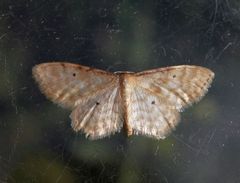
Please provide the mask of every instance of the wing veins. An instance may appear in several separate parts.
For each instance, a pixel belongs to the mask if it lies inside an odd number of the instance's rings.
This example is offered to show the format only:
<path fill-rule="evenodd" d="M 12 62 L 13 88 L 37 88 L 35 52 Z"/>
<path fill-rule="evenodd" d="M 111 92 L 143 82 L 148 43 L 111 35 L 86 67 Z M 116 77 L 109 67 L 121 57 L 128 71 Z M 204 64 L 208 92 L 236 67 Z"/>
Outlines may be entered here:
<path fill-rule="evenodd" d="M 135 97 L 136 96 L 137 101 L 140 101 L 138 100 L 139 99 L 141 100 L 142 98 L 141 95 L 138 94 L 138 92 L 134 92 Z M 141 118 L 144 119 L 144 117 L 142 113 L 140 113 L 141 114 Z M 138 105 L 138 109 L 140 105 L 139 105 L 139 102 L 137 102 L 137 105 Z M 143 103 L 146 104 L 143 102 Z M 146 106 L 144 105 L 144 106 Z M 142 124 L 141 125 L 142 125 Z M 142 126 L 143 127 L 143 126 Z"/>
<path fill-rule="evenodd" d="M 97 109 L 98 114 L 96 115 L 99 116 L 99 119 L 102 120 L 98 122 L 105 123 L 106 121 L 106 119 L 112 119 L 113 115 L 113 114 L 111 111 L 110 115 L 104 115 L 103 110 L 103 109 L 107 107 L 108 107 L 109 105 L 112 111 L 114 106 L 115 104 L 114 100 L 115 101 L 117 97 L 117 95 L 115 95 L 118 91 L 118 89 L 113 87 L 111 88 L 114 88 L 110 94 L 108 93 L 107 92 L 99 96 L 101 96 L 105 95 L 110 101 L 111 98 L 113 102 L 103 102 L 105 101 L 99 100 L 100 104 L 98 105 L 94 103 L 93 107 L 91 107 L 90 111 L 85 115 L 88 115 L 88 117 L 85 122 L 85 123 L 81 128 L 84 132 L 84 128 L 87 128 L 87 125 L 95 120 L 92 121 L 93 116 L 94 117 L 96 118 L 95 114 Z M 108 125 L 106 128 L 109 132 L 105 134 L 100 135 L 101 137 L 109 135 L 111 128 L 110 129 Z M 96 137 L 96 136 L 90 133 L 87 133 L 87 135 L 91 138 L 95 139 Z M 116 116 L 114 116 L 114 120 L 115 124 L 117 119 Z M 114 129 L 118 129 L 120 127 L 115 127 L 114 125 Z M 105 118 L 100 118 L 100 117 L 104 116 L 103 117 Z M 94 107 L 94 108 L 92 111 L 91 109 Z M 90 112 L 91 114 L 88 113 Z M 111 107 L 110 104 L 111 103 Z M 95 126 L 94 124 L 93 126 Z"/>
<path fill-rule="evenodd" d="M 186 105 L 188 105 L 188 102 L 180 95 L 176 92 L 175 92 L 171 89 L 168 88 L 161 85 L 161 83 L 154 81 L 156 82 L 152 82 L 156 85 L 154 86 L 159 86 L 159 87 L 164 89 L 170 92 L 171 93 L 172 93 L 180 98 L 185 104 Z M 184 91 L 182 87 L 179 87 L 183 93 L 187 95 L 188 97 L 189 95 L 192 100 L 194 97 L 190 96 L 185 90 Z M 171 82 L 177 85 L 180 83 L 174 82 L 172 79 Z M 187 82 L 190 83 L 191 85 L 191 82 Z"/>
<path fill-rule="evenodd" d="M 84 128 L 86 125 L 86 124 L 91 118 L 93 114 L 95 109 L 96 109 L 96 104 L 92 106 L 86 113 L 81 121 L 79 121 L 78 126 L 77 124 L 76 129 L 78 129 L 80 125 L 82 127 L 80 129 Z M 82 124 L 83 123 L 85 124 Z"/>
<path fill-rule="evenodd" d="M 175 95 L 181 99 L 185 104 L 186 105 L 188 105 L 187 101 L 181 96 L 177 93 L 173 91 L 166 88 L 167 87 L 159 86 L 161 89 L 165 89 L 164 90 L 169 92 Z M 139 86 L 148 92 L 154 95 L 161 96 L 156 92 L 155 92 L 148 88 L 146 88 L 142 86 Z M 157 87 L 157 85 L 155 84 L 153 85 Z M 186 94 L 184 91 L 183 92 Z"/>
<path fill-rule="evenodd" d="M 92 96 L 96 95 L 96 91 L 91 91 L 93 92 L 88 92 L 88 94 L 86 95 L 80 96 L 78 100 L 76 102 L 77 104 L 75 105 L 78 105 L 78 101 L 80 101 L 84 98 L 92 98 Z M 108 91 L 108 87 L 112 85 L 114 80 L 114 77 L 109 84 L 102 86 L 100 87 L 102 88 L 98 88 L 98 93 L 104 93 L 107 89 Z"/>
<path fill-rule="evenodd" d="M 160 110 L 158 110 L 168 125 L 171 131 L 171 129 L 174 129 L 174 126 L 172 126 L 168 119 L 167 119 L 160 109 L 158 108 Z M 145 88 L 141 86 L 140 86 L 144 91 L 153 95 L 154 96 L 156 96 L 156 94 L 152 91 L 149 89 Z M 146 105 L 144 102 L 145 106 L 146 106 Z M 157 96 L 159 96 L 158 94 Z"/>

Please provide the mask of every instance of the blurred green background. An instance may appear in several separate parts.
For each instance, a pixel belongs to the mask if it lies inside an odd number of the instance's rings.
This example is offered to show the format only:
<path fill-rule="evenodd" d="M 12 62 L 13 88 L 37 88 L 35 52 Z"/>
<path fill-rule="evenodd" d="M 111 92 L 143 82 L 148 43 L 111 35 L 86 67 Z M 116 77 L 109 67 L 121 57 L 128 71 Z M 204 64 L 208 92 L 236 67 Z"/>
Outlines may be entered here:
<path fill-rule="evenodd" d="M 105 0 L 24 0 L 18 1 L 0 0 L 0 182 L 44 182 L 49 183 L 56 182 L 61 183 L 82 182 L 86 183 L 99 182 L 136 183 L 141 182 L 160 183 L 210 183 L 214 182 L 235 183 L 240 182 L 240 99 L 240 2 L 236 0 L 152 0 L 148 1 L 138 0 L 111 1 Z M 104 139 L 93 141 L 85 139 L 84 135 L 74 133 L 71 128 L 69 116 L 70 112 L 61 108 L 47 100 L 40 92 L 32 77 L 31 70 L 34 65 L 51 61 L 66 61 L 112 71 L 123 70 L 138 71 L 160 67 L 183 64 L 202 65 L 215 71 L 216 77 L 207 95 L 201 101 L 182 113 L 182 119 L 176 130 L 166 140 L 157 140 L 141 136 L 132 136 L 128 138 L 122 133 Z"/>

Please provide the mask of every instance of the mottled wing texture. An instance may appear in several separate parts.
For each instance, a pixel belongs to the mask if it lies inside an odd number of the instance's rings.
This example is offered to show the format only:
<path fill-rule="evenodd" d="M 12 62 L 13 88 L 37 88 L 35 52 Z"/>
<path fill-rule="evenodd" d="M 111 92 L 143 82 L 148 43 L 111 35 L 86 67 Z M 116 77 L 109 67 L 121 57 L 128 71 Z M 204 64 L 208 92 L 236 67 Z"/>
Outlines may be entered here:
<path fill-rule="evenodd" d="M 35 79 L 38 83 L 42 92 L 51 100 L 56 103 L 63 107 L 70 108 L 75 108 L 78 103 L 86 96 L 93 96 L 100 90 L 104 89 L 108 85 L 113 85 L 116 81 L 116 76 L 110 73 L 104 71 L 83 66 L 77 64 L 63 63 L 54 62 L 52 63 L 45 63 L 37 65 L 33 68 L 33 75 Z"/>
<path fill-rule="evenodd" d="M 214 77 L 214 73 L 210 70 L 206 68 L 198 66 L 193 66 L 183 65 L 181 66 L 175 66 L 157 69 L 136 73 L 131 80 L 133 87 L 129 100 L 129 126 L 133 129 L 133 133 L 146 135 L 161 139 L 165 138 L 170 131 L 175 128 L 180 119 L 179 114 L 185 108 L 195 102 L 199 101 L 206 93 Z"/>
<path fill-rule="evenodd" d="M 105 90 L 101 91 L 93 97 L 84 99 L 81 102 L 74 110 L 71 114 L 72 124 L 73 129 L 76 131 L 82 130 L 90 139 L 95 139 L 102 138 L 116 132 L 120 131 L 123 125 L 123 116 L 122 107 L 121 103 L 120 98 L 119 88 L 114 86 L 110 86 Z"/>
<path fill-rule="evenodd" d="M 76 131 L 82 130 L 89 138 L 95 139 L 100 138 L 120 130 L 122 126 L 121 115 L 122 117 L 119 90 L 118 77 L 111 73 L 96 69 L 75 64 L 54 62 L 56 63 L 47 63 L 36 65 L 33 69 L 33 76 L 39 85 L 41 90 L 50 100 L 67 108 L 73 109 L 71 116 L 73 129 Z"/>
<path fill-rule="evenodd" d="M 151 92 L 146 89 L 136 85 L 132 90 L 129 100 L 128 107 L 128 119 L 129 127 L 134 134 L 140 134 L 145 135 L 159 139 L 164 139 L 167 134 L 174 128 L 179 120 L 179 113 L 174 106 L 169 104 L 169 103 L 164 96 L 157 95 Z"/>

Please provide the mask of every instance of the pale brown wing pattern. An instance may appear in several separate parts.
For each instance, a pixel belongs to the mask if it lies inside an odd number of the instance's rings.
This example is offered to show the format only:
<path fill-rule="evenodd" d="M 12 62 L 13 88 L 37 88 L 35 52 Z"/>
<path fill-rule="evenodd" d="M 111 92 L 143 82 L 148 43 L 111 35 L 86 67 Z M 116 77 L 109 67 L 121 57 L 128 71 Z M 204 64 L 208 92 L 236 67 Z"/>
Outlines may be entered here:
<path fill-rule="evenodd" d="M 75 64 L 65 63 L 47 63 L 38 65 L 33 68 L 33 73 L 34 77 L 39 84 L 42 92 L 53 101 L 64 107 L 74 109 L 70 116 L 72 120 L 72 126 L 75 131 L 83 131 L 88 138 L 94 139 L 101 138 L 121 130 L 123 125 L 122 116 L 122 109 L 119 91 L 119 78 L 115 75 L 104 71 L 83 66 Z"/>
<path fill-rule="evenodd" d="M 179 112 L 194 102 L 198 101 L 207 91 L 211 83 L 214 76 L 214 73 L 208 69 L 196 66 L 188 66 L 185 65 L 181 66 L 176 66 L 140 72 L 133 75 L 130 80 L 132 87 L 128 105 L 129 115 L 128 114 L 129 125 L 135 134 L 143 134 L 157 138 L 165 138 L 170 131 L 175 128 L 180 118 Z"/>
<path fill-rule="evenodd" d="M 146 71 L 140 72 L 135 74 L 138 85 L 150 91 L 157 96 L 160 95 L 164 95 L 166 99 L 171 104 L 176 107 L 177 111 L 182 111 L 186 107 L 190 105 L 195 102 L 199 101 L 207 92 L 214 77 L 214 73 L 210 70 L 204 67 L 196 66 L 183 65 L 181 66 L 175 66 L 157 69 Z"/>
<path fill-rule="evenodd" d="M 36 65 L 33 69 L 33 75 L 35 79 L 38 83 L 42 92 L 50 99 L 64 107 L 70 108 L 74 108 L 82 98 L 94 96 L 98 92 L 111 85 L 116 84 L 117 80 L 116 76 L 111 73 L 102 70 L 94 69 L 87 67 L 75 64 L 65 63 L 60 63 L 57 62 L 53 63 L 47 63 Z"/>
<path fill-rule="evenodd" d="M 129 131 L 128 133 L 142 134 L 160 139 L 165 138 L 170 131 L 176 127 L 180 117 L 179 112 L 194 102 L 198 101 L 205 94 L 213 79 L 214 73 L 208 69 L 197 66 L 190 66 L 186 65 L 169 67 L 140 72 L 134 74 L 127 72 L 119 72 L 123 75 L 109 73 L 105 71 L 70 63 L 47 63 L 38 65 L 33 68 L 33 74 L 42 91 L 48 98 L 64 107 L 73 109 L 71 114 L 72 126 L 75 131 L 83 131 L 87 137 L 94 139 L 101 138 L 116 132 L 120 131 L 123 125 L 123 118 L 126 119 L 126 126 Z"/>
<path fill-rule="evenodd" d="M 73 129 L 76 131 L 82 130 L 90 139 L 95 139 L 102 138 L 116 132 L 120 131 L 123 125 L 123 120 L 122 105 L 121 105 L 119 89 L 120 88 L 112 86 L 101 92 L 97 93 L 96 96 L 90 99 L 85 99 L 79 102 L 77 106 L 71 114 L 72 124 Z"/>
<path fill-rule="evenodd" d="M 150 91 L 138 86 L 135 86 L 130 95 L 129 100 L 128 113 L 128 117 L 129 126 L 132 130 L 134 134 L 140 134 L 145 135 L 159 139 L 163 139 L 170 133 L 172 129 L 174 129 L 179 120 L 179 113 L 176 108 L 169 103 L 163 95 L 155 95 Z"/>

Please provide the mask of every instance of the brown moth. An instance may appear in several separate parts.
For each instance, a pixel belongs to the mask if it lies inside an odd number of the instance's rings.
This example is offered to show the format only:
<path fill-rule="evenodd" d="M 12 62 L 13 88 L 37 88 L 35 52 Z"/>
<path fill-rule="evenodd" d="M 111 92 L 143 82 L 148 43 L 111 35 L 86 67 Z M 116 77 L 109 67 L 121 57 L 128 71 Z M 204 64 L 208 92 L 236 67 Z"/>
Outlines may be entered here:
<path fill-rule="evenodd" d="M 179 121 L 180 117 L 179 113 L 185 108 L 195 102 L 199 101 L 206 93 L 214 77 L 214 73 L 210 70 L 206 68 L 198 66 L 183 65 L 160 68 L 135 73 L 133 72 L 109 72 L 76 64 L 56 62 L 51 63 L 45 63 L 37 65 L 33 68 L 33 76 L 39 85 L 41 90 L 48 98 L 54 102 L 72 110 L 70 117 L 72 121 L 71 125 L 75 131 L 82 131 L 91 139 L 98 139 L 120 131 L 123 126 L 128 136 L 135 134 L 142 134 L 159 139 L 163 139 L 175 128 Z"/>

